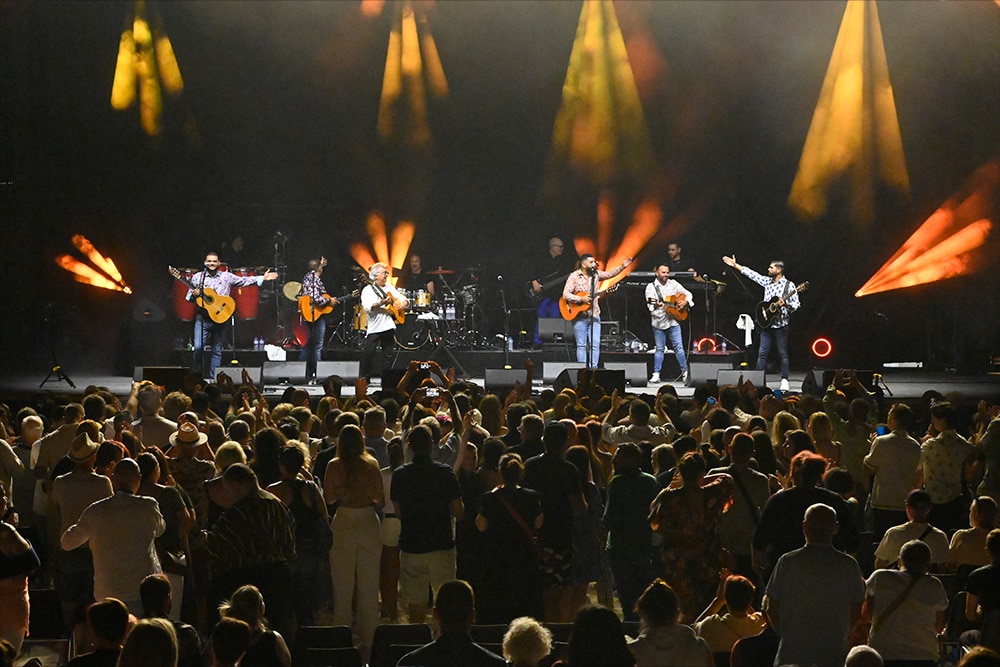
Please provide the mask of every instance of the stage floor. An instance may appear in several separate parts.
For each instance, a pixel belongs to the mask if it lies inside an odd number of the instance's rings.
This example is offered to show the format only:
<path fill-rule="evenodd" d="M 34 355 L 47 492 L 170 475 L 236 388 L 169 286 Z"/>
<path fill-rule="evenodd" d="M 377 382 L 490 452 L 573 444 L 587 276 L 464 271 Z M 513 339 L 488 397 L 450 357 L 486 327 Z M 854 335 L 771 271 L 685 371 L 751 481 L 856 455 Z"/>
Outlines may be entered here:
<path fill-rule="evenodd" d="M 564 368 L 568 368 L 575 379 L 575 364 L 569 361 L 564 350 L 456 351 L 440 348 L 411 351 L 401 350 L 392 363 L 394 369 L 405 369 L 411 360 L 435 359 L 442 367 L 462 367 L 458 374 L 484 386 L 490 385 L 488 375 L 499 369 L 523 369 L 529 357 L 534 365 L 534 394 L 553 387 L 555 378 Z M 976 375 L 919 369 L 885 368 L 882 372 L 882 384 L 887 400 L 914 400 L 930 390 L 974 400 L 1000 393 L 1000 375 L 980 374 Z M 41 392 L 78 397 L 88 385 L 105 386 L 118 395 L 128 395 L 133 377 L 142 377 L 143 367 L 136 367 L 133 376 L 88 372 L 76 372 L 71 368 L 62 369 L 76 385 L 75 389 L 54 374 L 42 384 L 51 369 L 42 367 L 37 372 L 0 375 L 0 396 L 25 398 Z M 268 362 L 261 352 L 238 351 L 224 360 L 224 365 L 235 364 L 232 374 L 238 379 L 240 368 L 263 369 L 264 393 L 270 399 L 277 399 L 290 385 L 306 389 L 311 395 L 322 396 L 322 387 L 306 385 L 300 376 L 281 383 L 267 369 L 278 362 Z M 652 351 L 645 353 L 602 353 L 602 365 L 623 368 L 629 381 L 627 391 L 639 394 L 654 394 L 659 387 L 645 384 L 652 366 Z M 691 359 L 692 372 L 698 382 L 716 379 L 718 369 L 735 367 L 741 360 L 731 355 L 698 355 Z M 798 393 L 823 380 L 822 369 L 794 369 L 790 376 L 791 391 Z M 324 352 L 324 362 L 346 362 L 346 367 L 356 369 L 359 352 L 346 350 Z M 668 354 L 661 376 L 665 379 L 677 377 L 677 362 Z M 353 376 L 338 369 L 345 378 L 344 396 L 353 396 Z M 693 394 L 693 387 L 671 382 L 682 398 Z M 777 374 L 765 374 L 765 383 L 775 389 L 780 379 Z M 381 388 L 380 380 L 372 378 L 371 390 Z M 724 382 L 734 382 L 739 373 L 730 373 Z"/>

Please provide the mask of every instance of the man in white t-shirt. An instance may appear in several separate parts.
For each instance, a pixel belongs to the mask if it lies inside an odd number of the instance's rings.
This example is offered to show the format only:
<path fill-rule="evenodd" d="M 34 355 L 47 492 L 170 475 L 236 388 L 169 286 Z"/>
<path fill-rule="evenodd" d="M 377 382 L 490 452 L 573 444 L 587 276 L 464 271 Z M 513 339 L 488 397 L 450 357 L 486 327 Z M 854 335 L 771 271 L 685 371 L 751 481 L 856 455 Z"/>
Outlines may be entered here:
<path fill-rule="evenodd" d="M 394 348 L 394 339 L 397 319 L 397 315 L 408 308 L 408 302 L 404 295 L 392 285 L 388 283 L 388 267 L 382 263 L 376 263 L 369 269 L 369 278 L 372 282 L 363 289 L 361 295 L 361 304 L 368 317 L 366 338 L 363 343 L 360 370 L 360 374 L 366 381 L 370 381 L 376 350 L 381 347 L 384 358 L 384 368 L 390 364 Z"/>
<path fill-rule="evenodd" d="M 905 503 L 907 495 L 914 487 L 916 470 L 920 462 L 920 443 L 908 433 L 913 423 L 912 410 L 906 404 L 897 403 L 890 408 L 887 421 L 890 432 L 875 438 L 863 464 L 865 476 L 870 482 L 874 537 L 879 540 L 889 528 L 907 521 Z"/>
<path fill-rule="evenodd" d="M 921 489 L 914 489 L 907 495 L 906 506 L 907 522 L 889 529 L 882 538 L 875 552 L 875 568 L 884 568 L 898 560 L 902 546 L 911 540 L 920 540 L 927 544 L 931 552 L 931 564 L 938 565 L 951 562 L 948 536 L 946 534 L 929 523 L 928 518 L 932 507 L 930 493 Z"/>

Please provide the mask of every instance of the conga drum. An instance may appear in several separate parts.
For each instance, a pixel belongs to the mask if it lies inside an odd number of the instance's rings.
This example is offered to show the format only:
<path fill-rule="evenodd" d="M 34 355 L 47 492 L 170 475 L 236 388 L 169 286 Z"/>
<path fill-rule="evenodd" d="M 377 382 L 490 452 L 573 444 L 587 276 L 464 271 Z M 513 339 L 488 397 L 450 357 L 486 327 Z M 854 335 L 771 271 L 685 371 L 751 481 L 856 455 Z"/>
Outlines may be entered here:
<path fill-rule="evenodd" d="M 235 300 L 237 316 L 241 319 L 246 320 L 255 319 L 258 313 L 260 296 L 260 289 L 258 285 L 254 284 L 249 286 L 235 287 L 232 294 Z M 257 269 L 250 267 L 233 268 L 233 274 L 242 277 L 250 276 L 257 277 Z"/>
<path fill-rule="evenodd" d="M 193 321 L 196 315 L 197 307 L 193 301 L 188 301 L 186 297 L 189 287 L 179 280 L 175 280 L 173 284 L 172 296 L 176 315 L 181 321 Z M 187 268 L 180 268 L 178 270 L 183 278 L 190 281 L 198 270 Z"/>
<path fill-rule="evenodd" d="M 367 312 L 360 303 L 354 305 L 353 326 L 353 330 L 365 332 L 367 330 L 368 316 Z"/>

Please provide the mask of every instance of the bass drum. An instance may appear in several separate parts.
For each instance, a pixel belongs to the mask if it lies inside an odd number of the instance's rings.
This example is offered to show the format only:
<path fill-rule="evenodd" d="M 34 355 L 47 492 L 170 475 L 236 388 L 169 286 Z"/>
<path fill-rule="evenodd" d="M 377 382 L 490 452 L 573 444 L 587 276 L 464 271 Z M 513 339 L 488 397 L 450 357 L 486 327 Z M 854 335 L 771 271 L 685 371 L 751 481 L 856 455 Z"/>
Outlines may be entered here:
<path fill-rule="evenodd" d="M 398 325 L 395 331 L 395 340 L 398 346 L 407 350 L 416 350 L 422 348 L 430 342 L 430 331 L 427 322 L 418 319 L 416 315 L 407 315 L 404 324 Z"/>

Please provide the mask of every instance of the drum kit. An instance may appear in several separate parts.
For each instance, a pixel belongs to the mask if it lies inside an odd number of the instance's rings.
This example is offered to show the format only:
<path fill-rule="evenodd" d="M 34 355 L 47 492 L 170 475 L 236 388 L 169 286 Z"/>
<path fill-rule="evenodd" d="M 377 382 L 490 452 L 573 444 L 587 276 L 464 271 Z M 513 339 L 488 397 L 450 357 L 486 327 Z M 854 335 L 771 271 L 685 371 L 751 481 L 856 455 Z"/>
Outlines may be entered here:
<path fill-rule="evenodd" d="M 438 267 L 426 273 L 439 279 L 443 287 L 435 296 L 424 290 L 412 290 L 405 293 L 410 304 L 405 323 L 397 327 L 395 338 L 397 344 L 403 349 L 414 350 L 430 345 L 444 345 L 449 348 L 474 349 L 488 346 L 488 340 L 479 333 L 484 315 L 479 300 L 478 276 L 480 267 L 469 267 L 461 271 Z"/>

